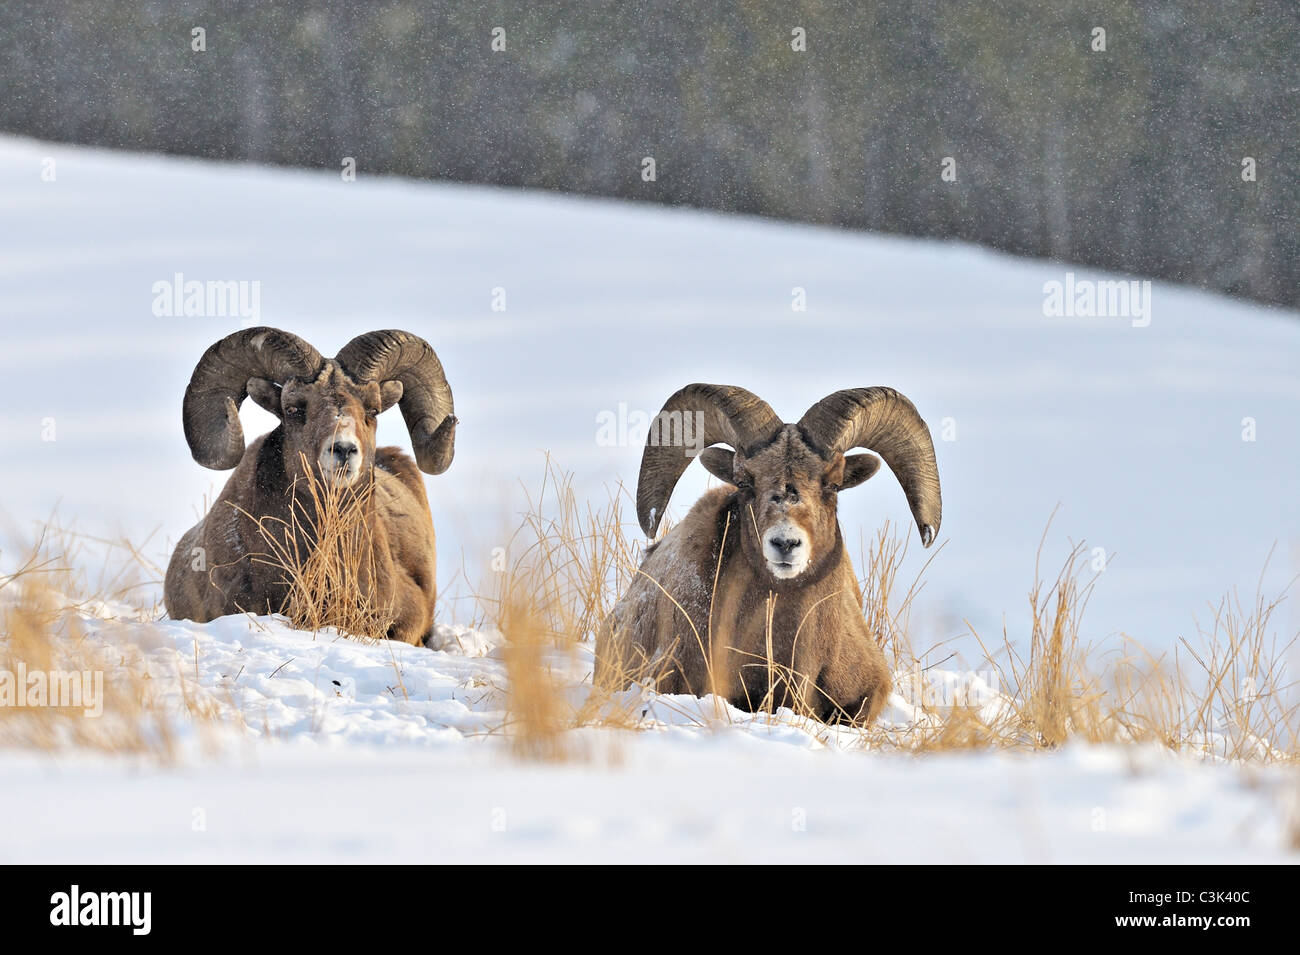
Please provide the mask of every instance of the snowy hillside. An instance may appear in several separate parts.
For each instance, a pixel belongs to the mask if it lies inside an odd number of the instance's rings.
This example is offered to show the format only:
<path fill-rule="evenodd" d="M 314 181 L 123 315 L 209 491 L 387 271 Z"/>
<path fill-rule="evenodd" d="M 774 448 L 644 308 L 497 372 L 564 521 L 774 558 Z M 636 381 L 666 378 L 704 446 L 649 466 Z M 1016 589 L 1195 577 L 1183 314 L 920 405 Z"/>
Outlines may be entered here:
<path fill-rule="evenodd" d="M 963 247 L 572 198 L 409 182 L 134 156 L 0 137 L 0 432 L 14 461 L 0 479 L 4 571 L 35 523 L 51 515 L 94 535 L 131 535 L 158 564 L 225 478 L 192 462 L 180 429 L 180 397 L 198 355 L 240 323 L 284 326 L 330 354 L 359 331 L 399 326 L 427 337 L 445 364 L 461 422 L 452 469 L 427 481 L 439 538 L 439 582 L 482 581 L 550 455 L 597 501 L 618 480 L 634 485 L 641 449 L 623 424 L 691 380 L 737 383 L 760 393 L 787 421 L 836 388 L 887 383 L 910 395 L 934 430 L 945 504 L 940 551 L 911 614 L 918 650 L 945 640 L 934 659 L 971 651 L 966 630 L 1023 638 L 1036 548 L 1055 507 L 1042 565 L 1051 573 L 1076 542 L 1102 573 L 1083 622 L 1088 640 L 1125 633 L 1158 650 L 1173 646 L 1227 589 L 1253 593 L 1270 549 L 1277 548 L 1260 587 L 1271 598 L 1300 570 L 1298 316 L 1154 283 L 1146 319 L 1046 315 L 1044 285 L 1108 277 Z M 83 610 L 91 640 L 128 641 L 179 713 L 197 692 L 213 706 L 212 724 L 176 722 L 176 766 L 104 756 L 0 752 L 0 809 L 25 821 L 0 839 L 2 861 L 686 861 L 1285 861 L 1300 829 L 1294 776 L 1147 749 L 1071 746 L 1050 754 L 907 755 L 857 751 L 854 737 L 678 698 L 647 698 L 637 733 L 579 729 L 573 762 L 543 766 L 511 760 L 500 736 L 506 676 L 496 635 L 467 629 L 460 605 L 442 604 L 439 649 L 368 645 L 294 631 L 274 619 L 108 624 Z M 841 518 L 851 551 L 888 519 L 911 529 L 902 492 L 887 472 L 841 498 Z M 167 314 L 176 281 L 246 283 L 247 317 Z M 588 692 L 589 649 L 558 663 L 575 707 Z M 690 468 L 672 500 L 679 515 L 707 484 L 703 468 Z M 884 715 L 885 726 L 907 727 L 918 715 L 900 695 Z M 381 418 L 380 441 L 408 445 L 400 415 Z M 248 403 L 245 430 L 260 434 L 274 420 Z M 1284 637 L 1300 628 L 1291 602 L 1274 619 Z M 911 579 L 926 557 L 914 540 L 901 576 Z"/>
<path fill-rule="evenodd" d="M 607 446 L 597 422 L 602 413 L 655 412 L 677 387 L 695 380 L 737 383 L 757 392 L 788 420 L 839 387 L 889 383 L 912 397 L 934 432 L 944 495 L 943 550 L 912 618 L 940 639 L 960 634 L 964 617 L 983 632 L 1018 625 L 1040 535 L 1058 503 L 1046 564 L 1079 539 L 1105 550 L 1108 567 L 1088 610 L 1089 630 L 1099 637 L 1123 631 L 1148 644 L 1169 645 L 1230 586 L 1252 591 L 1270 548 L 1278 545 L 1264 589 L 1274 594 L 1300 570 L 1300 503 L 1293 478 L 1300 466 L 1300 323 L 1296 316 L 1154 283 L 1148 327 L 1126 318 L 1046 317 L 1043 286 L 1066 278 L 1062 265 L 1022 261 L 972 248 L 557 196 L 340 176 L 101 152 L 0 138 L 0 305 L 5 341 L 0 353 L 0 435 L 22 467 L 4 474 L 3 511 L 22 528 L 51 510 L 87 529 L 159 530 L 159 554 L 191 524 L 204 497 L 225 479 L 191 461 L 179 426 L 180 397 L 197 357 L 239 318 L 155 316 L 155 283 L 188 280 L 260 282 L 259 321 L 295 331 L 329 354 L 367 328 L 406 327 L 429 338 L 444 361 L 461 419 L 454 467 L 429 483 L 446 582 L 463 557 L 473 579 L 519 511 L 519 483 L 536 484 L 546 449 L 595 496 L 610 482 L 635 483 L 640 445 Z M 846 539 L 853 543 L 888 518 L 907 523 L 907 508 L 897 484 L 884 473 L 842 500 Z M 679 514 L 706 484 L 703 468 L 690 468 L 672 501 Z M 381 440 L 408 443 L 398 414 L 381 419 Z M 247 401 L 248 432 L 265 431 L 272 419 Z M 791 310 L 795 287 L 806 290 L 807 311 Z M 44 159 L 55 159 L 56 181 L 41 181 Z M 1254 419 L 1255 441 L 1243 441 L 1243 418 Z M 506 311 L 493 311 L 494 289 L 502 290 Z"/>

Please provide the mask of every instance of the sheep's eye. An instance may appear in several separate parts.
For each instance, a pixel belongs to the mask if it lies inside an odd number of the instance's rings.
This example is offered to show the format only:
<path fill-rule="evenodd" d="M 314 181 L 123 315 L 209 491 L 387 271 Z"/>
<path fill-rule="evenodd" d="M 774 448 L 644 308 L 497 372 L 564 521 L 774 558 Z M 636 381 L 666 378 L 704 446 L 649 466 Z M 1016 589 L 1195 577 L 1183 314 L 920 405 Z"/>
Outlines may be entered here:
<path fill-rule="evenodd" d="M 305 413 L 305 406 L 301 405 L 292 405 L 285 408 L 286 415 L 296 418 L 301 418 Z"/>
<path fill-rule="evenodd" d="M 379 409 L 369 408 L 366 411 L 366 415 L 371 418 L 376 418 L 379 413 Z"/>

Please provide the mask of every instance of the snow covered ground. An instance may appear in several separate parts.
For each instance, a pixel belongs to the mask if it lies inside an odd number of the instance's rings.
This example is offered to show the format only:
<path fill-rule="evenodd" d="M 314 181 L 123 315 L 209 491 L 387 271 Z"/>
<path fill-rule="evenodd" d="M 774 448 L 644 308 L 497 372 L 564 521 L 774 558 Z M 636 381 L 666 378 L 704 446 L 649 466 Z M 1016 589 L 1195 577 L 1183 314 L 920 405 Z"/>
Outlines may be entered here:
<path fill-rule="evenodd" d="M 1 803 L 23 820 L 0 839 L 0 859 L 6 863 L 307 862 L 433 863 L 556 862 L 673 863 L 1295 863 L 1296 854 L 1283 852 L 1273 781 L 1248 785 L 1234 774 L 1109 751 L 1072 750 L 1051 758 L 1001 755 L 927 757 L 922 765 L 904 757 L 844 758 L 727 733 L 648 739 L 630 749 L 617 767 L 520 766 L 483 747 L 428 749 L 411 743 L 323 751 L 305 743 L 258 749 L 235 759 L 150 775 L 119 763 L 79 761 L 74 770 L 31 757 L 5 759 Z"/>
<path fill-rule="evenodd" d="M 1268 550 L 1278 545 L 1263 591 L 1277 593 L 1300 565 L 1300 502 L 1297 498 L 1300 326 L 1295 316 L 1155 283 L 1150 320 L 1045 316 L 1043 287 L 1068 269 L 964 247 L 581 199 L 397 181 L 134 156 L 0 137 L 0 435 L 17 466 L 3 469 L 0 500 L 14 540 L 57 505 L 63 520 L 95 533 L 158 531 L 149 552 L 159 562 L 224 478 L 191 462 L 179 426 L 180 397 L 196 358 L 240 317 L 155 315 L 155 283 L 174 279 L 258 283 L 258 323 L 288 327 L 330 354 L 360 330 L 403 326 L 430 339 L 445 363 L 461 420 L 455 464 L 430 482 L 444 585 L 461 565 L 477 581 L 521 509 L 520 481 L 535 486 L 547 450 L 596 499 L 610 481 L 635 482 L 640 443 L 598 438 L 600 414 L 654 410 L 689 380 L 735 382 L 757 391 L 788 419 L 836 388 L 889 383 L 911 396 L 934 429 L 945 498 L 944 547 L 912 616 L 920 646 L 961 633 L 963 617 L 985 633 L 1023 634 L 1036 545 L 1058 503 L 1044 568 L 1080 539 L 1105 550 L 1107 566 L 1084 621 L 1088 637 L 1125 632 L 1158 649 L 1193 631 L 1192 618 L 1230 586 L 1252 593 Z M 202 626 L 170 622 L 132 626 L 132 638 L 168 673 L 182 660 L 246 728 L 222 733 L 217 758 L 189 731 L 179 767 L 89 756 L 0 755 L 0 811 L 24 821 L 0 836 L 0 861 L 578 860 L 659 861 L 1289 861 L 1285 828 L 1296 782 L 1285 774 L 1139 752 L 1075 747 L 1050 755 L 905 756 L 852 752 L 799 729 L 733 714 L 721 723 L 681 711 L 686 701 L 652 700 L 649 733 L 581 732 L 592 758 L 552 767 L 511 761 L 497 735 L 504 673 L 489 636 L 464 632 L 441 651 L 338 642 L 239 617 Z M 885 473 L 842 499 L 842 521 L 850 541 L 908 515 L 899 487 Z M 678 514 L 706 484 L 693 468 L 673 498 Z M 399 415 L 386 415 L 380 440 L 407 444 Z M 270 419 L 248 403 L 246 430 L 265 431 Z M 1300 615 L 1284 607 L 1280 628 L 1294 634 Z M 795 287 L 807 293 L 807 311 L 790 308 Z M 904 576 L 924 559 L 914 541 Z"/>
<path fill-rule="evenodd" d="M 589 729 L 573 734 L 574 761 L 558 765 L 515 761 L 495 733 L 503 718 L 505 671 L 492 636 L 443 627 L 441 651 L 310 637 L 271 619 L 226 618 L 207 625 L 168 622 L 134 626 L 112 638 L 142 647 L 153 673 L 194 672 L 209 698 L 238 713 L 245 730 L 181 730 L 181 764 L 161 770 L 150 761 L 6 753 L 0 760 L 0 810 L 23 821 L 0 836 L 0 862 L 439 862 L 554 861 L 669 862 L 1295 862 L 1286 846 L 1300 794 L 1294 774 L 1176 758 L 1164 750 L 1073 746 L 1056 753 L 905 756 L 858 752 L 824 735 L 731 710 L 718 716 L 708 702 L 663 697 L 647 701 L 642 733 Z M 906 720 L 907 708 L 898 698 L 883 719 Z M 588 659 L 572 659 L 574 675 L 590 670 Z"/>

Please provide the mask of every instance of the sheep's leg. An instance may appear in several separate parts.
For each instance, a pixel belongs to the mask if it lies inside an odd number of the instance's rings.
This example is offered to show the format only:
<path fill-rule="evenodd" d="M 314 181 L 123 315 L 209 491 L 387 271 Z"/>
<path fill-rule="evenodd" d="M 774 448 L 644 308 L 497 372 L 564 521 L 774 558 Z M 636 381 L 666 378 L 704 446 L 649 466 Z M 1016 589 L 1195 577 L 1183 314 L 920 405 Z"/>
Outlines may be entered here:
<path fill-rule="evenodd" d="M 862 726 L 870 725 L 887 703 L 890 690 L 889 676 L 872 672 L 856 680 L 857 688 L 850 691 L 837 693 L 823 681 L 819 681 L 821 691 L 814 703 L 815 709 L 819 711 L 819 718 L 828 723 L 850 723 Z"/>
<path fill-rule="evenodd" d="M 174 620 L 186 619 L 205 623 L 222 613 L 221 607 L 211 608 L 213 586 L 209 571 L 208 554 L 203 544 L 205 536 L 205 520 L 201 520 L 182 536 L 171 557 L 166 572 L 164 586 L 164 604 L 169 616 Z"/>
<path fill-rule="evenodd" d="M 890 672 L 883 653 L 872 639 L 865 637 L 845 643 L 832 663 L 823 668 L 817 681 L 816 697 L 813 702 L 824 722 L 842 722 L 868 726 L 886 705 L 891 688 Z"/>
<path fill-rule="evenodd" d="M 423 643 L 432 626 L 432 599 L 403 572 L 398 571 L 395 575 L 395 590 L 393 598 L 398 615 L 389 628 L 387 635 L 389 639 L 414 645 L 419 645 Z"/>

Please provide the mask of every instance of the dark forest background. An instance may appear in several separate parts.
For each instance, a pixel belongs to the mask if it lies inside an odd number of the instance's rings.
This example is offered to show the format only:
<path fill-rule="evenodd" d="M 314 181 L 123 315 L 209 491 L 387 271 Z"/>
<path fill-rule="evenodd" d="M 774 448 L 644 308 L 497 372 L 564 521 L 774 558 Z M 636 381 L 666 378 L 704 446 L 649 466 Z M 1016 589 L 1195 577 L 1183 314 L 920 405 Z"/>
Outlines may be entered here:
<path fill-rule="evenodd" d="M 1172 279 L 1273 303 L 1299 304 L 1300 5 L 1293 0 L 1083 0 L 738 2 L 727 0 L 438 3 L 433 0 L 177 2 L 173 0 L 3 0 L 0 4 L 0 129 L 45 139 L 339 170 L 343 156 L 356 156 L 360 175 L 384 173 L 560 190 L 709 208 L 898 233 L 967 239 L 1010 251 Z M 943 157 L 956 159 L 956 182 L 940 180 Z M 191 50 L 191 28 L 206 30 L 206 52 Z M 655 157 L 657 181 L 643 182 L 641 160 Z M 795 27 L 806 30 L 807 52 L 790 48 Z M 1092 51 L 1094 27 L 1106 29 L 1106 52 Z M 1243 158 L 1255 160 L 1256 181 L 1242 181 Z M 505 29 L 505 51 L 491 50 L 494 27 Z"/>

